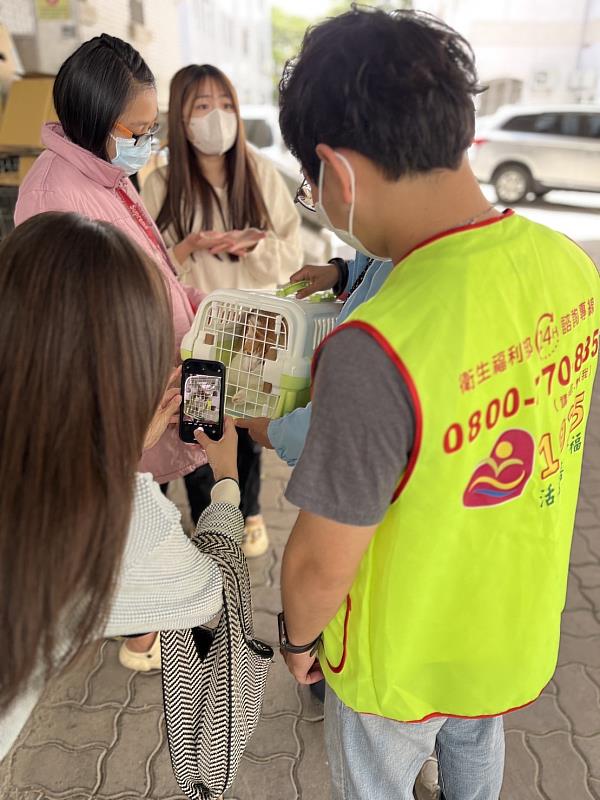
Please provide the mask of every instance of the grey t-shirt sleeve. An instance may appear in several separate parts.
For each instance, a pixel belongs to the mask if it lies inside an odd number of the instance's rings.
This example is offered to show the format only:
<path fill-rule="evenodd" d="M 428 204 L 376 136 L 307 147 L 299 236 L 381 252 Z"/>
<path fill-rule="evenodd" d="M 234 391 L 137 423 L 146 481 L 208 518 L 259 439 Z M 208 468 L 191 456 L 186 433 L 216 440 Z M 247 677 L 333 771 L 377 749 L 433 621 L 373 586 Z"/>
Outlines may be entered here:
<path fill-rule="evenodd" d="M 311 424 L 302 455 L 293 473 L 286 492 L 287 500 L 305 510 L 344 524 L 367 526 L 379 523 L 383 517 L 405 468 L 413 445 L 415 424 L 413 404 L 406 383 L 393 361 L 369 334 L 355 327 L 338 332 L 326 345 L 320 357 L 314 385 Z"/>

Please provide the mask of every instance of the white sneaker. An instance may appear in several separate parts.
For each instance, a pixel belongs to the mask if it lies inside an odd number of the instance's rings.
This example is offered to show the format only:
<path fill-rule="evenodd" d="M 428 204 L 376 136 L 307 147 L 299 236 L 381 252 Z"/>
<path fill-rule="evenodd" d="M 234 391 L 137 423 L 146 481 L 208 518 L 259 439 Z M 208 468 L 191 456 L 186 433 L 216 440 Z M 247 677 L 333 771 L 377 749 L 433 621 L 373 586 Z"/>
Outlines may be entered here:
<path fill-rule="evenodd" d="M 438 782 L 438 765 L 436 757 L 429 757 L 423 766 L 417 778 L 414 788 L 414 796 L 415 800 L 439 800 L 440 796 L 440 788 Z"/>
<path fill-rule="evenodd" d="M 154 642 L 148 651 L 140 652 L 134 652 L 127 647 L 127 639 L 124 640 L 119 650 L 119 660 L 122 666 L 131 670 L 142 672 L 148 672 L 152 670 L 161 670 L 160 634 L 157 632 Z"/>
<path fill-rule="evenodd" d="M 246 520 L 244 534 L 242 542 L 242 550 L 247 558 L 255 558 L 264 555 L 267 551 L 269 547 L 269 540 L 264 520 L 261 514 L 257 516 L 250 517 Z"/>

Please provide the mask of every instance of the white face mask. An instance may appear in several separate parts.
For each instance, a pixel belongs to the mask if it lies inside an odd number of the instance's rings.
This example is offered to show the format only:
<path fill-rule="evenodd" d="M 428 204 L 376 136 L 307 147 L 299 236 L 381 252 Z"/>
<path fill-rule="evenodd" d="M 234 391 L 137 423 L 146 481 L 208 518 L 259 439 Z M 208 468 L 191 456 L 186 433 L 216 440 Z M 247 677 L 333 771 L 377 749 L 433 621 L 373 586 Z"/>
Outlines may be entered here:
<path fill-rule="evenodd" d="M 188 137 L 193 146 L 203 153 L 209 155 L 221 155 L 231 149 L 236 140 L 238 131 L 238 122 L 236 113 L 216 108 L 202 117 L 192 117 L 188 124 Z"/>
<path fill-rule="evenodd" d="M 355 185 L 355 176 L 350 162 L 341 154 L 336 152 L 335 154 L 345 165 L 349 173 L 351 181 L 351 202 L 349 216 L 348 230 L 340 229 L 336 228 L 332 223 L 322 203 L 324 175 L 324 161 L 320 161 L 320 166 L 318 184 L 319 200 L 315 205 L 315 210 L 321 219 L 325 226 L 338 236 L 341 240 L 353 249 L 358 251 L 376 260 L 381 261 L 387 260 L 388 256 L 377 255 L 369 251 L 353 233 L 354 212 L 356 196 Z"/>

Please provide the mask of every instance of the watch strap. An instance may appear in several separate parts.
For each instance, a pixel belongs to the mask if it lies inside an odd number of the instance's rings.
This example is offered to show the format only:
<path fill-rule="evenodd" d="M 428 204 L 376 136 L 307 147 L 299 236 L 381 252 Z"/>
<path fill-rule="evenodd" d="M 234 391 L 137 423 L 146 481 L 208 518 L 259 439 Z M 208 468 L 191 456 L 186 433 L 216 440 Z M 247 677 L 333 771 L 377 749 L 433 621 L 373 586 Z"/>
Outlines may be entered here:
<path fill-rule="evenodd" d="M 284 614 L 282 610 L 278 615 L 279 641 L 281 650 L 295 654 L 302 654 L 310 651 L 312 655 L 320 641 L 322 635 L 320 635 L 310 643 L 303 645 L 295 645 L 290 642 L 287 636 L 287 632 L 285 624 Z"/>
<path fill-rule="evenodd" d="M 333 292 L 336 297 L 339 297 L 344 291 L 348 282 L 349 271 L 347 261 L 342 258 L 337 257 L 329 260 L 330 264 L 334 265 L 338 268 L 339 276 L 338 280 L 333 288 Z"/>

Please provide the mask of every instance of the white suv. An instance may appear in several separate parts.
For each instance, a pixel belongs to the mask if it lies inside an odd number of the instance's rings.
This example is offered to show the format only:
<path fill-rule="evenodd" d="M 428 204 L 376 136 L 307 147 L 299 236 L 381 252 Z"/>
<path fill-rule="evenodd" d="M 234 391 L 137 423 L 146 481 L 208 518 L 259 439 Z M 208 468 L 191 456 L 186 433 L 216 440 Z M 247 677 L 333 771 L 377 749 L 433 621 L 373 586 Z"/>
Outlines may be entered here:
<path fill-rule="evenodd" d="M 478 119 L 475 138 L 469 154 L 474 173 L 480 182 L 494 184 L 499 201 L 508 204 L 518 203 L 531 193 L 539 197 L 554 189 L 600 192 L 600 105 L 564 105 L 560 106 L 505 106 L 492 115 Z"/>

